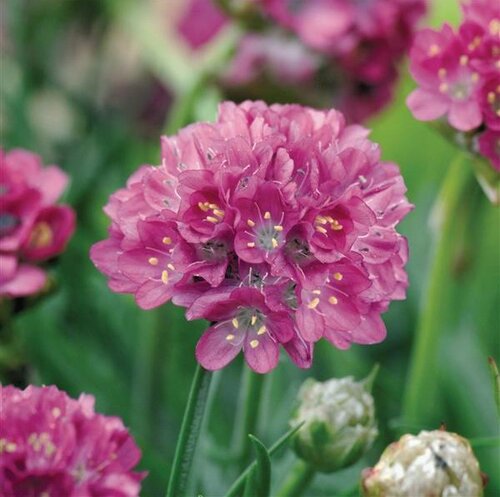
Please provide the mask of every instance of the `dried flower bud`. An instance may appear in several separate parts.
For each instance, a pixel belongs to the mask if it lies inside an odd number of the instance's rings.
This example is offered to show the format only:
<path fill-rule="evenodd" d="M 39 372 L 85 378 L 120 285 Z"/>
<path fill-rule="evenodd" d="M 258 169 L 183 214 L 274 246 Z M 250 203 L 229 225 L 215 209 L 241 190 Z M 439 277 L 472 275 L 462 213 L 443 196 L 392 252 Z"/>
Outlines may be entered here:
<path fill-rule="evenodd" d="M 332 379 L 323 383 L 310 379 L 306 380 L 299 393 L 300 404 L 295 416 L 290 424 L 296 425 L 304 421 L 304 425 L 300 430 L 295 439 L 294 447 L 298 456 L 309 463 L 318 471 L 329 473 L 351 465 L 359 459 L 371 445 L 378 433 L 376 427 L 373 396 L 369 393 L 369 381 L 357 382 L 351 377 L 339 379 Z"/>
<path fill-rule="evenodd" d="M 375 467 L 366 469 L 363 473 L 362 485 L 364 497 L 481 497 L 483 493 L 483 484 L 478 462 L 468 441 L 456 434 L 440 430 L 434 431 L 423 431 L 417 436 L 406 434 L 400 440 L 388 446 Z"/>

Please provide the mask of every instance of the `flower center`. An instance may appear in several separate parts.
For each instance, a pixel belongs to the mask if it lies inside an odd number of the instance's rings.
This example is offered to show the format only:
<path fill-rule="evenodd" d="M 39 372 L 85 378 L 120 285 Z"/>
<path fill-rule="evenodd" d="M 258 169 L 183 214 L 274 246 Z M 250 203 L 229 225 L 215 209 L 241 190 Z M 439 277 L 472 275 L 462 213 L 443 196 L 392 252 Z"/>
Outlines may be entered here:
<path fill-rule="evenodd" d="M 333 218 L 330 216 L 326 216 L 318 215 L 315 219 L 315 228 L 317 232 L 327 235 L 328 233 L 328 228 L 332 231 L 339 231 L 343 229 L 343 227 L 338 220 Z"/>
<path fill-rule="evenodd" d="M 35 225 L 31 234 L 29 242 L 29 246 L 33 248 L 43 248 L 49 246 L 53 243 L 53 232 L 51 228 L 48 223 L 44 222 L 40 222 Z"/>
<path fill-rule="evenodd" d="M 258 246 L 266 251 L 270 251 L 276 249 L 282 241 L 282 234 L 284 227 L 280 224 L 275 224 L 271 218 L 270 212 L 266 211 L 263 216 L 263 221 L 257 226 L 255 221 L 251 219 L 247 220 L 248 227 L 254 228 L 253 233 L 256 241 L 247 243 L 248 248 L 254 248 L 258 243 Z"/>
<path fill-rule="evenodd" d="M 20 223 L 20 221 L 17 217 L 7 213 L 3 213 L 5 214 L 0 214 L 0 237 L 6 236 L 10 234 Z"/>
<path fill-rule="evenodd" d="M 218 240 L 211 240 L 202 244 L 200 250 L 200 255 L 203 260 L 212 261 L 220 261 L 226 259 L 227 255 L 227 246 L 225 242 Z"/>
<path fill-rule="evenodd" d="M 198 202 L 199 209 L 208 214 L 206 215 L 205 220 L 213 224 L 217 224 L 223 220 L 225 212 L 220 207 L 218 204 L 206 201 L 204 202 Z"/>
<path fill-rule="evenodd" d="M 267 333 L 267 329 L 264 323 L 264 319 L 265 317 L 262 312 L 257 309 L 250 307 L 245 308 L 241 308 L 231 322 L 234 332 L 227 335 L 225 340 L 232 342 L 238 338 L 238 334 L 241 339 L 242 333 L 253 333 L 255 337 L 249 342 L 251 347 L 254 348 L 258 347 L 260 343 L 259 337 Z"/>

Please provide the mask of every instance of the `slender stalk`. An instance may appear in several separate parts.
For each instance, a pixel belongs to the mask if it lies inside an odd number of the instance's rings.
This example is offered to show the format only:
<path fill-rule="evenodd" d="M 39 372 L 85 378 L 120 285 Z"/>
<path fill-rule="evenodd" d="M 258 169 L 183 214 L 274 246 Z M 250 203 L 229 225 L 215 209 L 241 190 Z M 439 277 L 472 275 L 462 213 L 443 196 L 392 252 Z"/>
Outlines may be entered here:
<path fill-rule="evenodd" d="M 432 400 L 435 393 L 436 377 L 437 355 L 440 339 L 445 323 L 446 312 L 449 305 L 451 286 L 451 269 L 456 223 L 460 222 L 456 215 L 463 198 L 463 194 L 468 182 L 472 177 L 471 169 L 465 160 L 465 154 L 461 154 L 450 167 L 438 199 L 437 208 L 434 213 L 439 215 L 441 222 L 436 234 L 435 251 L 431 265 L 429 278 L 423 300 L 416 332 L 403 405 L 403 424 L 409 425 L 424 421 L 428 416 L 428 406 L 432 404 Z"/>
<path fill-rule="evenodd" d="M 276 494 L 276 497 L 301 497 L 313 480 L 316 473 L 314 467 L 299 459 L 291 471 L 283 484 Z"/>
<path fill-rule="evenodd" d="M 193 379 L 183 419 L 172 466 L 166 497 L 184 497 L 186 494 L 187 485 L 198 439 L 201 430 L 205 409 L 207 402 L 212 373 L 197 365 Z"/>
<path fill-rule="evenodd" d="M 243 367 L 241 395 L 236 416 L 235 428 L 233 434 L 232 447 L 234 456 L 239 465 L 238 469 L 241 470 L 245 467 L 249 460 L 251 451 L 251 443 L 248 434 L 255 434 L 258 423 L 260 406 L 265 376 L 255 373 L 244 364 Z"/>

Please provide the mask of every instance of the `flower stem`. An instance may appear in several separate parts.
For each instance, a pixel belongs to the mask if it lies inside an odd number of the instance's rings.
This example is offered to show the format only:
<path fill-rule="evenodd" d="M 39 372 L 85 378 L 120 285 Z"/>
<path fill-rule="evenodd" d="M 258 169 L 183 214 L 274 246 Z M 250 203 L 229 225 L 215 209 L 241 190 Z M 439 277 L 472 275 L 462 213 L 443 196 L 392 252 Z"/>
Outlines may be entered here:
<path fill-rule="evenodd" d="M 403 424 L 410 425 L 419 422 L 430 421 L 428 411 L 435 393 L 436 377 L 437 355 L 441 335 L 444 330 L 452 285 L 451 278 L 451 269 L 454 249 L 455 233 L 458 220 L 457 213 L 463 200 L 463 194 L 468 182 L 473 177 L 471 169 L 465 160 L 465 154 L 461 153 L 452 164 L 445 179 L 434 213 L 439 215 L 440 225 L 437 230 L 434 257 L 431 264 L 430 273 L 419 317 L 410 365 L 403 406 Z"/>
<path fill-rule="evenodd" d="M 251 434 L 255 435 L 259 417 L 260 404 L 265 377 L 266 376 L 255 373 L 244 364 L 243 368 L 241 396 L 238 403 L 235 426 L 232 443 L 234 457 L 238 464 L 238 470 L 241 471 L 247 464 L 249 460 L 251 451 L 251 443 L 248 435 Z"/>
<path fill-rule="evenodd" d="M 166 497 L 182 497 L 186 495 L 186 490 L 189 476 L 195 452 L 197 442 L 201 429 L 204 414 L 208 396 L 212 373 L 197 365 L 193 379 L 180 431 L 170 475 Z"/>
<path fill-rule="evenodd" d="M 299 460 L 289 474 L 288 478 L 286 479 L 281 488 L 277 491 L 276 497 L 301 497 L 314 478 L 316 472 L 314 468 L 310 465 L 301 460 Z"/>

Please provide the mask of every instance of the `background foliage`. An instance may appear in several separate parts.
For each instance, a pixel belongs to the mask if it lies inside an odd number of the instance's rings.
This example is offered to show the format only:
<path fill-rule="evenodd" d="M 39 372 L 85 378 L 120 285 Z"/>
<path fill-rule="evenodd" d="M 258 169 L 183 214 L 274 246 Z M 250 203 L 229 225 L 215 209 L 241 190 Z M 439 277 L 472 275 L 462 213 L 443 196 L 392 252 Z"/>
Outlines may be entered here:
<path fill-rule="evenodd" d="M 163 496 L 194 365 L 194 347 L 205 323 L 186 323 L 181 310 L 169 305 L 155 311 L 141 312 L 130 297 L 112 294 L 87 257 L 90 245 L 106 236 L 107 222 L 101 210 L 107 199 L 141 163 L 159 161 L 159 137 L 169 112 L 183 91 L 191 85 L 202 65 L 198 56 L 183 57 L 186 48 L 169 38 L 168 23 L 179 2 L 137 2 L 130 1 L 10 0 L 2 4 L 0 34 L 2 44 L 0 141 L 7 149 L 18 146 L 39 152 L 46 162 L 57 163 L 71 175 L 72 183 L 65 200 L 78 210 L 78 231 L 53 271 L 57 286 L 50 295 L 24 310 L 2 332 L 1 381 L 12 379 L 11 372 L 23 363 L 30 382 L 57 385 L 76 397 L 81 391 L 95 394 L 98 411 L 123 417 L 143 450 L 142 466 L 150 473 L 144 484 L 143 496 Z M 298 387 L 305 377 L 366 376 L 376 362 L 382 366 L 374 390 L 381 434 L 374 448 L 354 467 L 332 476 L 318 476 L 308 496 L 354 495 L 361 468 L 374 464 L 383 448 L 403 432 L 437 428 L 442 421 L 452 430 L 472 439 L 483 470 L 491 476 L 486 495 L 500 496 L 500 476 L 495 470 L 500 457 L 498 446 L 481 439 L 499 435 L 486 356 L 499 357 L 499 323 L 500 237 L 499 212 L 489 204 L 473 180 L 457 208 L 453 242 L 445 270 L 449 278 L 442 297 L 435 364 L 430 358 L 432 380 L 418 422 L 407 427 L 401 420 L 402 403 L 417 319 L 427 280 L 439 218 L 434 201 L 456 151 L 431 129 L 413 119 L 403 103 L 412 85 L 409 77 L 404 77 L 392 107 L 370 123 L 373 139 L 382 145 L 384 158 L 399 163 L 408 187 L 408 197 L 417 207 L 400 228 L 410 241 L 411 256 L 408 268 L 411 284 L 406 302 L 394 302 L 385 317 L 389 333 L 386 342 L 372 347 L 353 346 L 349 351 L 338 351 L 327 343 L 318 344 L 313 369 L 301 372 L 286 359 L 266 379 L 256 435 L 269 445 L 285 432 Z M 222 496 L 238 472 L 230 449 L 242 364 L 238 361 L 216 375 L 207 435 L 202 440 L 196 485 L 207 496 Z M 190 118 L 213 118 L 218 94 L 205 86 Z M 453 0 L 438 0 L 432 14 L 432 25 L 457 18 L 457 6 Z M 283 452 L 273 461 L 273 489 L 292 464 L 295 456 Z"/>

